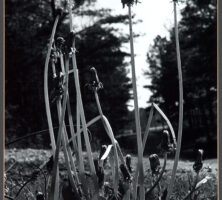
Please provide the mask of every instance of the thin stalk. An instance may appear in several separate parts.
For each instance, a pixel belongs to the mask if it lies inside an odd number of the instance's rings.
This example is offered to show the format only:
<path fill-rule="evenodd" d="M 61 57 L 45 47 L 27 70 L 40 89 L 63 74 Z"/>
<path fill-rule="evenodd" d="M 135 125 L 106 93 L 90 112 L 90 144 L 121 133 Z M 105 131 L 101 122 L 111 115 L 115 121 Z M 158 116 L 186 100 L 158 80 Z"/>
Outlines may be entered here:
<path fill-rule="evenodd" d="M 57 25 L 58 24 L 59 16 L 57 16 L 54 23 L 51 35 L 48 49 L 45 63 L 44 74 L 44 92 L 45 102 L 47 118 L 49 129 L 51 143 L 53 152 L 55 152 L 56 147 L 55 142 L 53 127 L 52 123 L 50 107 L 49 103 L 48 86 L 48 69 L 50 57 L 55 34 Z"/>
<path fill-rule="evenodd" d="M 132 26 L 131 5 L 128 6 L 129 18 L 129 22 L 130 40 L 131 57 L 132 75 L 133 89 L 134 99 L 135 115 L 136 127 L 137 139 L 138 157 L 139 175 L 140 193 L 140 200 L 144 200 L 145 199 L 144 180 L 144 176 L 143 157 L 143 149 L 141 131 L 140 120 L 138 102 L 137 92 L 136 81 L 135 63 L 134 56 L 133 35 Z"/>
<path fill-rule="evenodd" d="M 172 176 L 169 184 L 168 191 L 166 199 L 167 200 L 169 199 L 173 189 L 174 179 L 175 181 L 176 172 L 178 164 L 180 153 L 182 138 L 183 120 L 183 83 L 182 74 L 181 59 L 180 55 L 179 36 L 178 31 L 177 16 L 177 12 L 176 1 L 174 0 L 173 4 L 174 6 L 174 15 L 175 33 L 176 46 L 177 62 L 178 71 L 179 85 L 179 120 L 178 131 L 177 148 L 175 158 L 174 166 L 173 167 Z"/>
<path fill-rule="evenodd" d="M 52 175 L 52 181 L 51 188 L 50 199 L 53 200 L 57 200 L 58 198 L 58 196 L 54 194 L 55 192 L 56 179 L 58 174 L 55 172 L 57 172 L 59 168 L 58 167 L 58 162 L 60 149 L 62 136 L 63 127 L 63 123 L 65 115 L 66 107 L 67 98 L 68 86 L 68 76 L 65 76 L 65 87 L 63 99 L 62 108 L 62 112 L 61 116 L 59 120 L 59 127 L 57 141 L 56 149 L 55 154 L 53 166 Z M 66 73 L 68 70 L 68 63 L 66 66 Z"/>
<path fill-rule="evenodd" d="M 68 151 L 68 156 L 71 164 L 71 168 L 73 171 L 75 175 L 77 183 L 78 186 L 80 183 L 78 178 L 76 169 L 75 164 L 73 159 L 71 150 L 69 145 L 68 144 L 68 136 L 65 124 L 65 122 L 63 122 L 64 131 L 63 133 L 62 142 L 64 154 L 67 154 Z M 71 135 L 74 135 L 74 132 L 72 118 L 71 113 L 70 102 L 68 102 L 68 100 L 69 94 L 67 89 L 67 107 L 69 118 L 70 128 L 71 132 L 72 130 Z M 63 74 L 64 74 L 68 76 L 68 73 L 66 73 L 64 65 L 63 56 L 61 53 L 60 57 L 60 61 L 61 67 Z M 58 119 L 59 119 L 61 115 L 61 100 L 57 101 L 57 103 Z M 72 141 L 75 149 L 76 148 L 77 148 L 75 140 L 75 138 L 72 139 Z M 69 58 L 67 58 L 66 61 L 66 65 L 69 65 Z M 67 161 L 67 165 L 69 165 L 68 160 L 65 161 Z"/>
<path fill-rule="evenodd" d="M 77 104 L 79 108 L 81 121 L 82 122 L 83 130 L 84 137 L 86 146 L 88 160 L 89 160 L 90 171 L 91 171 L 93 179 L 96 179 L 96 173 L 94 164 L 93 159 L 91 147 L 87 131 L 86 121 L 84 112 L 82 100 L 80 88 L 79 82 L 78 71 L 76 61 L 75 52 L 73 52 L 72 55 L 72 64 L 74 72 L 74 78 L 76 91 L 77 97 Z M 71 5 L 71 1 L 69 0 L 69 8 L 70 26 L 70 31 L 72 31 L 72 14 Z M 75 46 L 73 42 L 73 49 L 75 49 Z"/>
<path fill-rule="evenodd" d="M 153 116 L 154 110 L 153 104 L 152 103 L 151 109 L 150 111 L 148 120 L 147 125 L 145 130 L 145 134 L 143 138 L 143 153 L 145 148 L 145 147 L 149 132 Z M 137 190 L 138 174 L 138 164 L 137 164 L 134 178 L 133 185 L 133 191 L 134 191 L 133 195 L 133 199 L 136 199 L 137 195 Z"/>
<path fill-rule="evenodd" d="M 87 126 L 87 128 L 96 122 L 101 119 L 101 116 L 98 116 L 96 117 L 91 120 L 86 124 Z M 77 137 L 77 135 L 81 133 L 82 131 L 83 133 L 83 129 L 81 128 L 80 130 L 80 125 L 76 127 L 78 127 L 78 129 L 76 135 L 73 137 Z M 70 144 L 72 142 L 72 138 L 70 138 L 69 141 Z"/>
<path fill-rule="evenodd" d="M 54 133 L 52 122 L 50 107 L 49 101 L 48 88 L 48 70 L 50 57 L 55 34 L 57 25 L 59 20 L 59 15 L 57 15 L 54 23 L 51 35 L 46 57 L 44 69 L 44 92 L 45 102 L 46 112 L 49 129 L 50 138 L 53 154 L 55 156 L 56 147 Z M 56 192 L 55 190 L 56 196 L 58 196 L 59 180 L 59 175 L 58 177 L 59 171 L 58 169 L 56 172 Z"/>

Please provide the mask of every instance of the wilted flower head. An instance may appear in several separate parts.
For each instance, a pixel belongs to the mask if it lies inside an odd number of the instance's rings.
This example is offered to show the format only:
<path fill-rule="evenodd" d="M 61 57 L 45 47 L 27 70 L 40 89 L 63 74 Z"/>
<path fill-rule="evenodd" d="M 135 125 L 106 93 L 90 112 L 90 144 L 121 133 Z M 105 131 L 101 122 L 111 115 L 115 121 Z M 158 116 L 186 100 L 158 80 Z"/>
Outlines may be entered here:
<path fill-rule="evenodd" d="M 171 144 L 170 140 L 170 136 L 168 131 L 166 130 L 164 130 L 162 134 L 161 147 L 161 149 L 165 152 L 170 153 L 174 150 L 173 145 L 174 144 Z"/>
<path fill-rule="evenodd" d="M 92 79 L 91 83 L 86 85 L 90 90 L 97 91 L 103 88 L 103 86 L 102 81 L 101 83 L 98 77 L 97 70 L 96 71 L 95 67 L 91 67 L 90 70 Z"/>
<path fill-rule="evenodd" d="M 132 173 L 131 159 L 131 155 L 129 154 L 127 154 L 125 160 L 126 158 L 126 165 L 130 173 Z"/>
<path fill-rule="evenodd" d="M 198 149 L 196 158 L 195 162 L 193 166 L 193 168 L 195 172 L 199 172 L 202 168 L 203 164 L 202 162 L 203 158 L 203 153 L 205 152 L 201 149 Z"/>
<path fill-rule="evenodd" d="M 158 174 L 160 169 L 160 163 L 159 158 L 157 154 L 151 154 L 149 157 L 151 172 L 152 170 L 152 174 Z"/>
<path fill-rule="evenodd" d="M 62 37 L 57 37 L 55 41 L 55 43 L 57 50 L 61 52 L 63 49 L 65 43 L 65 39 Z"/>

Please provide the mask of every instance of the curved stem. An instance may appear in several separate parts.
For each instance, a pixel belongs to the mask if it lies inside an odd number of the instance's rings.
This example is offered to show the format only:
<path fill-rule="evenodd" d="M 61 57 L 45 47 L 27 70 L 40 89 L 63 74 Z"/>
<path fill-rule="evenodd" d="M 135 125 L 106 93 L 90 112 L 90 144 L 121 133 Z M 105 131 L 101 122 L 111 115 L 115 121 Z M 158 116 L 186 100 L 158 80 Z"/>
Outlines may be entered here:
<path fill-rule="evenodd" d="M 179 119 L 178 132 L 177 147 L 174 164 L 172 174 L 172 176 L 169 184 L 168 191 L 166 199 L 167 200 L 169 199 L 173 189 L 174 179 L 175 181 L 176 172 L 178 164 L 181 146 L 182 138 L 183 119 L 183 85 L 182 74 L 181 59 L 180 55 L 179 36 L 178 31 L 177 16 L 177 12 L 176 1 L 174 1 L 174 15 L 175 33 L 176 46 L 177 62 L 178 71 L 179 85 Z"/>
<path fill-rule="evenodd" d="M 52 46 L 54 39 L 55 34 L 57 25 L 58 24 L 59 16 L 57 16 L 54 23 L 51 35 L 48 49 L 45 63 L 44 74 L 44 95 L 45 99 L 46 113 L 48 122 L 50 137 L 52 147 L 53 151 L 54 152 L 56 148 L 54 134 L 52 122 L 51 115 L 50 107 L 49 103 L 48 86 L 48 69 L 49 63 L 51 52 Z"/>

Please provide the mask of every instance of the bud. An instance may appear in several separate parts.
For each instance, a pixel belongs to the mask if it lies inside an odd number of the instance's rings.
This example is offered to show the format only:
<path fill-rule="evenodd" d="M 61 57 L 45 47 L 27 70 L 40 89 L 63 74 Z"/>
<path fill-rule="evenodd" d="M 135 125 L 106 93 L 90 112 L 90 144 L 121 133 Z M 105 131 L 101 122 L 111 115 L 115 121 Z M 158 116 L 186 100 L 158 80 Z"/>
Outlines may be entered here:
<path fill-rule="evenodd" d="M 126 158 L 126 165 L 127 167 L 129 172 L 132 173 L 131 159 L 131 155 L 129 154 L 127 154 L 125 160 Z"/>
<path fill-rule="evenodd" d="M 64 47 L 65 41 L 66 40 L 62 37 L 58 37 L 57 39 L 56 37 L 55 45 L 56 43 L 56 47 L 61 53 Z"/>
<path fill-rule="evenodd" d="M 152 174 L 158 174 L 161 167 L 160 168 L 160 163 L 159 158 L 157 154 L 151 154 L 149 157 L 151 172 L 152 170 Z"/>
<path fill-rule="evenodd" d="M 201 170 L 203 165 L 202 161 L 203 159 L 203 155 L 204 151 L 202 149 L 198 149 L 197 153 L 196 160 L 193 166 L 194 171 L 197 173 Z"/>

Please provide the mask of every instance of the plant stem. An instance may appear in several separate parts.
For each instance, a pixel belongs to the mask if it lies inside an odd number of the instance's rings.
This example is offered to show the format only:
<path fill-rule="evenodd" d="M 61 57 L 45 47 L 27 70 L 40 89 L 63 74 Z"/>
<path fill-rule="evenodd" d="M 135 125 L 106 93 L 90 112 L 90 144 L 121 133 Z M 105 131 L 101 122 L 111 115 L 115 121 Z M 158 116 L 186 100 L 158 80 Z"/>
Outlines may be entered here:
<path fill-rule="evenodd" d="M 48 122 L 50 137 L 53 153 L 54 153 L 56 148 L 54 134 L 52 122 L 51 115 L 50 107 L 49 103 L 48 88 L 48 69 L 49 63 L 51 52 L 52 46 L 54 39 L 55 34 L 57 25 L 58 24 L 59 16 L 57 16 L 54 23 L 51 35 L 48 49 L 45 63 L 44 74 L 44 92 L 45 102 L 47 118 Z"/>
<path fill-rule="evenodd" d="M 149 131 L 151 124 L 153 116 L 154 108 L 152 103 L 151 109 L 150 111 L 148 120 L 145 132 L 143 139 L 143 153 L 145 148 L 145 147 L 149 132 Z M 138 174 L 138 163 L 136 167 L 134 182 L 133 183 L 133 191 L 134 191 L 133 195 L 133 199 L 136 199 L 137 191 Z"/>
<path fill-rule="evenodd" d="M 172 174 L 172 176 L 169 184 L 168 191 L 166 199 L 167 200 L 169 199 L 173 189 L 174 179 L 175 181 L 176 172 L 178 164 L 180 153 L 182 138 L 183 120 L 183 83 L 182 74 L 181 59 L 180 55 L 179 36 L 178 31 L 177 16 L 177 12 L 176 1 L 173 2 L 174 8 L 174 15 L 175 33 L 176 46 L 177 62 L 178 71 L 179 85 L 179 119 L 178 132 L 177 147 L 174 164 Z"/>
<path fill-rule="evenodd" d="M 133 90 L 134 98 L 135 117 L 136 125 L 137 140 L 138 156 L 139 175 L 140 193 L 140 200 L 144 200 L 145 199 L 144 184 L 144 176 L 143 157 L 143 149 L 141 131 L 140 120 L 138 102 L 137 92 L 136 79 L 135 64 L 134 55 L 133 36 L 132 25 L 131 6 L 132 5 L 128 5 L 129 18 L 129 22 L 130 40 L 131 57 L 132 75 Z"/>
<path fill-rule="evenodd" d="M 55 186 L 57 183 L 56 184 L 57 172 L 59 168 L 58 167 L 59 152 L 60 152 L 61 141 L 63 137 L 63 122 L 65 117 L 66 105 L 67 101 L 68 85 L 68 76 L 65 75 L 65 86 L 63 99 L 62 106 L 62 111 L 61 116 L 59 120 L 59 125 L 58 136 L 57 141 L 55 154 L 53 166 L 52 175 L 52 182 L 51 187 L 50 200 L 57 200 L 58 198 L 58 196 L 54 194 L 56 190 Z M 68 72 L 69 65 L 67 63 L 66 66 L 66 72 Z"/>

